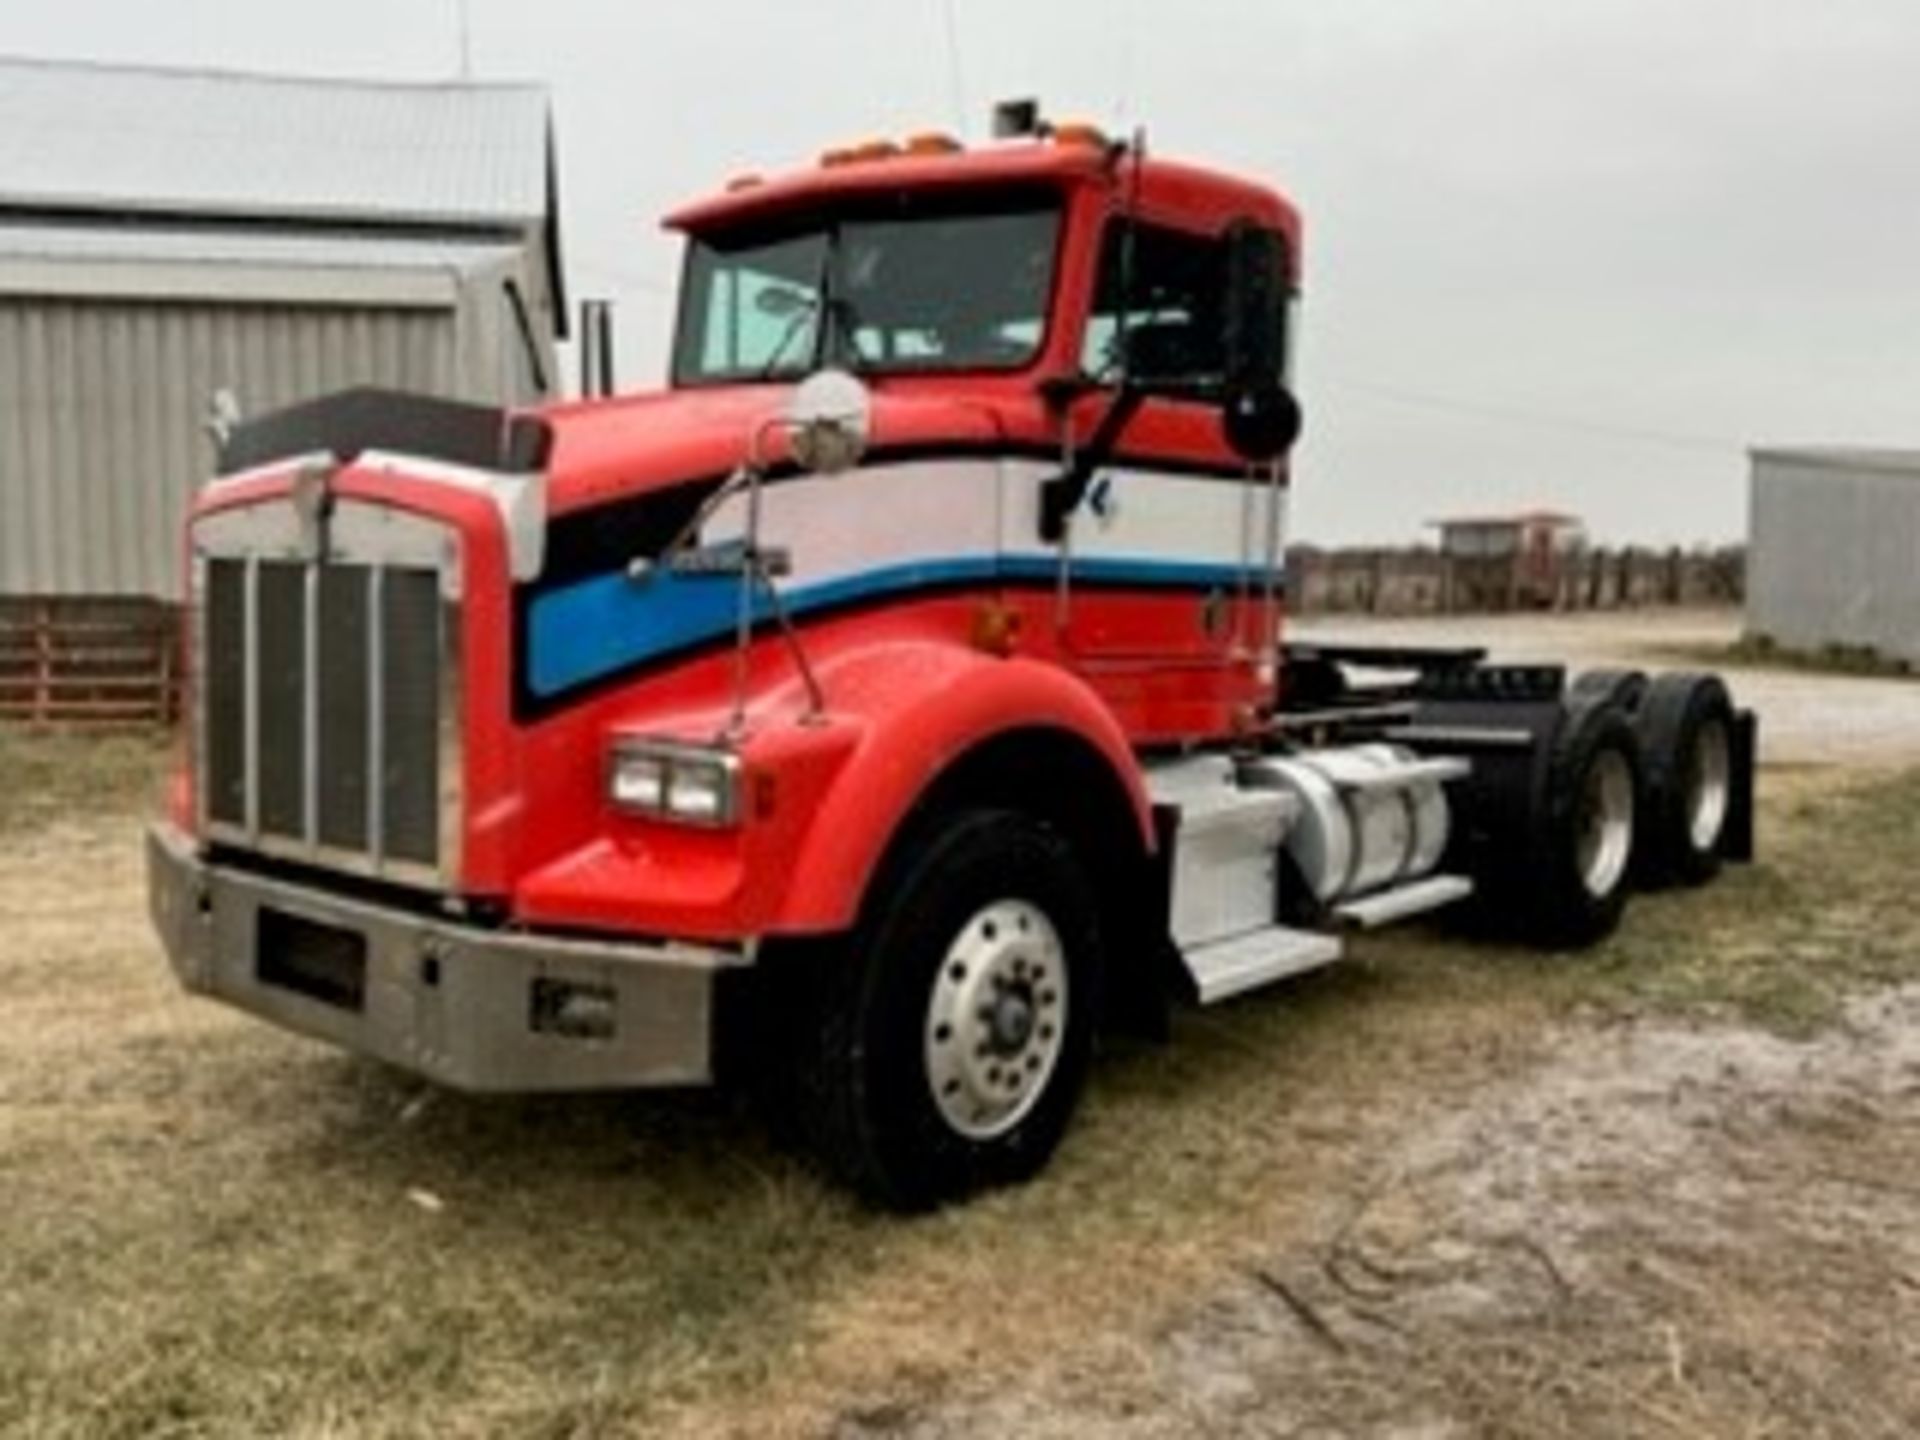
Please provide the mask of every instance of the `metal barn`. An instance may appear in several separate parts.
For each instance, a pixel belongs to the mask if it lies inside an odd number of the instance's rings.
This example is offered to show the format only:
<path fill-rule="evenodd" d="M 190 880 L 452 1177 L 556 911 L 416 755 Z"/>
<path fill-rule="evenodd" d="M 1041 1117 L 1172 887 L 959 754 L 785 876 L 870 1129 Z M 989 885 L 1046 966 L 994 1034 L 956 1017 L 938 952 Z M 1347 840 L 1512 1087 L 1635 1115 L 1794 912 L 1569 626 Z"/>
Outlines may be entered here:
<path fill-rule="evenodd" d="M 1824 448 L 1755 450 L 1752 457 L 1747 626 L 1749 633 L 1794 650 L 1817 651 L 1837 646 L 1870 650 L 1884 657 L 1920 665 L 1920 451 Z"/>
<path fill-rule="evenodd" d="M 540 87 L 513 85 L 396 85 L 0 60 L 0 599 L 177 595 L 182 505 L 212 468 L 215 409 L 249 415 L 332 390 L 363 383 L 482 400 L 524 403 L 555 391 L 555 345 L 565 312 L 548 99 Z"/>

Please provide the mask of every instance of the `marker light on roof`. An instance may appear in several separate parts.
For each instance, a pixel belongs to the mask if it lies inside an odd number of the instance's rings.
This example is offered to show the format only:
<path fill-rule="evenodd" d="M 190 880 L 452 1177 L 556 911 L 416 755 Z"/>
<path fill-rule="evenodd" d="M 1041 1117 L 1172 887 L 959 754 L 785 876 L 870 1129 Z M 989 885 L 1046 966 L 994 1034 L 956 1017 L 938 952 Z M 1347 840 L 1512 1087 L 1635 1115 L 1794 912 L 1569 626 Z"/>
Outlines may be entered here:
<path fill-rule="evenodd" d="M 905 140 L 903 148 L 908 155 L 922 156 L 958 153 L 963 149 L 961 143 L 951 135 L 941 132 L 920 132 L 910 136 Z"/>
<path fill-rule="evenodd" d="M 1085 122 L 1067 122 L 1052 126 L 1049 135 L 1055 145 L 1081 145 L 1104 149 L 1108 142 L 1105 134 L 1098 126 Z"/>

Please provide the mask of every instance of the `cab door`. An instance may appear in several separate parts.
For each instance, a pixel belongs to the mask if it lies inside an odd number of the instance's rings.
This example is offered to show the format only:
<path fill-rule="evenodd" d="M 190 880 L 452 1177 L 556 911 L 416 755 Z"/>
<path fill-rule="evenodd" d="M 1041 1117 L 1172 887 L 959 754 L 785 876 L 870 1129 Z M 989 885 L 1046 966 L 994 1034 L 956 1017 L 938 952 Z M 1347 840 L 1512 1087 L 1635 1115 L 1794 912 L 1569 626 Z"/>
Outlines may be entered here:
<path fill-rule="evenodd" d="M 1269 581 L 1279 561 L 1281 492 L 1272 466 L 1251 467 L 1228 447 L 1222 432 L 1220 385 L 1224 371 L 1229 258 L 1224 237 L 1117 219 L 1109 224 L 1082 348 L 1082 370 L 1102 385 L 1075 401 L 1068 419 L 1075 437 L 1090 437 L 1113 400 L 1123 369 L 1146 395 L 1120 433 L 1109 459 L 1096 470 L 1057 547 L 1063 641 L 1074 659 L 1113 678 L 1135 670 L 1143 684 L 1155 673 L 1215 672 L 1259 645 L 1260 617 L 1270 609 Z"/>

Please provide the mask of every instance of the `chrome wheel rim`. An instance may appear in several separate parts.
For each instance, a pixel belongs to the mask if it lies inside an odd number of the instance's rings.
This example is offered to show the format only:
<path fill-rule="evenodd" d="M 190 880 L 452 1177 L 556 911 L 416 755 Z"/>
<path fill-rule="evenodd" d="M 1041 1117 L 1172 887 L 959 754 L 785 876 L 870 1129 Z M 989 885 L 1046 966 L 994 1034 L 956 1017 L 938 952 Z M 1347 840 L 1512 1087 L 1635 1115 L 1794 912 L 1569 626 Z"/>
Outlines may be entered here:
<path fill-rule="evenodd" d="M 1731 764 L 1729 738 L 1725 724 L 1716 720 L 1704 725 L 1697 734 L 1687 778 L 1686 813 L 1689 837 L 1694 849 L 1699 852 L 1711 851 L 1718 845 L 1729 809 Z"/>
<path fill-rule="evenodd" d="M 1623 879 L 1631 856 L 1634 815 L 1634 778 L 1626 757 L 1617 749 L 1608 748 L 1597 755 L 1583 783 L 1578 833 L 1577 862 L 1582 882 L 1590 896 L 1599 899 L 1610 895 Z"/>
<path fill-rule="evenodd" d="M 954 1131 L 973 1140 L 991 1139 L 1014 1128 L 1029 1114 L 1045 1091 L 1064 1048 L 1068 1000 L 1068 973 L 1064 948 L 1054 925 L 1040 908 L 1023 900 L 1004 899 L 983 907 L 956 933 L 935 979 L 927 1010 L 923 1044 L 926 1074 L 938 1113 Z"/>

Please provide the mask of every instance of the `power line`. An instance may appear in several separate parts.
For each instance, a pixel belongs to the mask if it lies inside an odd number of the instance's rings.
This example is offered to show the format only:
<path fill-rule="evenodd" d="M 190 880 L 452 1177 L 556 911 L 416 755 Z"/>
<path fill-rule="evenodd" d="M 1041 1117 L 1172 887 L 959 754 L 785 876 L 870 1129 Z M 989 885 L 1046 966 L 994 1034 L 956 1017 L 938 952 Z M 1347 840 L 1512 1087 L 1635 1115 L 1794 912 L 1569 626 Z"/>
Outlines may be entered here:
<path fill-rule="evenodd" d="M 1744 452 L 1747 442 L 1718 436 L 1620 425 L 1512 406 L 1490 404 L 1341 377 L 1332 377 L 1326 382 L 1337 388 L 1395 404 L 1540 429 L 1577 433 L 1620 442 L 1717 453 Z"/>
<path fill-rule="evenodd" d="M 576 256 L 571 261 L 572 268 L 629 286 L 652 296 L 670 300 L 675 296 L 675 288 L 626 265 L 590 256 Z"/>

